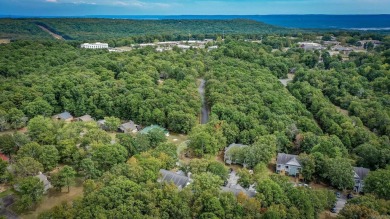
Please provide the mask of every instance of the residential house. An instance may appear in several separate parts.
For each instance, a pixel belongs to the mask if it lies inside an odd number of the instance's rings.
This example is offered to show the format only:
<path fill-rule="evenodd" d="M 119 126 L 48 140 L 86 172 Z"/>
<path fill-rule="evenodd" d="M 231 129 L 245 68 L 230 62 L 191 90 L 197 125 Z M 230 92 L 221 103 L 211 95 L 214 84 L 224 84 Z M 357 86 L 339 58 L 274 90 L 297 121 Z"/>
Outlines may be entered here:
<path fill-rule="evenodd" d="M 247 145 L 239 144 L 232 143 L 234 144 L 231 144 L 227 147 L 225 147 L 224 156 L 224 162 L 230 165 L 231 164 L 244 164 L 244 161 L 241 161 L 234 157 L 233 157 L 231 152 L 235 150 L 240 149 L 248 146 Z"/>
<path fill-rule="evenodd" d="M 136 124 L 132 121 L 131 120 L 128 122 L 123 124 L 122 123 L 118 129 L 118 132 L 127 133 L 135 133 L 139 131 L 140 127 L 140 126 Z"/>
<path fill-rule="evenodd" d="M 48 180 L 46 175 L 45 175 L 41 172 L 40 171 L 38 175 L 35 176 L 39 178 L 42 183 L 43 181 L 44 187 L 44 193 L 46 193 L 48 189 L 52 188 L 52 186 L 50 182 Z"/>
<path fill-rule="evenodd" d="M 355 184 L 354 189 L 355 192 L 359 193 L 363 191 L 364 184 L 364 180 L 369 172 L 370 172 L 370 170 L 366 168 L 360 167 L 354 167 L 354 180 Z"/>
<path fill-rule="evenodd" d="M 87 122 L 94 121 L 94 119 L 89 115 L 84 115 L 80 117 L 78 117 L 75 119 L 76 121 Z"/>
<path fill-rule="evenodd" d="M 140 133 L 143 134 L 147 134 L 152 130 L 157 129 L 161 129 L 168 138 L 169 134 L 169 131 L 162 127 L 157 125 L 150 125 L 152 126 L 148 126 L 141 130 Z"/>
<path fill-rule="evenodd" d="M 300 163 L 299 164 L 298 156 L 289 154 L 282 153 L 278 153 L 277 157 L 276 172 L 292 176 L 299 176 L 299 174 L 301 171 L 302 167 Z"/>
<path fill-rule="evenodd" d="M 190 177 L 189 177 L 178 174 L 164 169 L 160 169 L 159 174 L 160 172 L 160 177 L 158 180 L 159 183 L 163 182 L 174 183 L 178 188 L 180 190 L 184 188 L 191 183 L 192 179 L 191 181 Z"/>
<path fill-rule="evenodd" d="M 69 112 L 65 111 L 65 112 L 55 115 L 52 117 L 53 119 L 60 120 L 67 122 L 71 122 L 73 119 L 73 117 Z"/>

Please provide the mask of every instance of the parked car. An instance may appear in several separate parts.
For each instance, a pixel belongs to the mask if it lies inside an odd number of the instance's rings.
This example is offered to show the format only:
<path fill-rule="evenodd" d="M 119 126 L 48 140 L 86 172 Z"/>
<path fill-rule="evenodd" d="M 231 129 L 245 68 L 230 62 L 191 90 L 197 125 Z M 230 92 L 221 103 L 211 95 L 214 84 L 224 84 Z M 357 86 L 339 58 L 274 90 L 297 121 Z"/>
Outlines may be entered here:
<path fill-rule="evenodd" d="M 332 213 L 336 213 L 336 207 L 334 207 L 330 210 Z"/>
<path fill-rule="evenodd" d="M 337 198 L 341 198 L 341 193 L 340 192 L 336 192 L 335 194 Z"/>
<path fill-rule="evenodd" d="M 350 193 L 347 195 L 347 199 L 352 199 L 353 197 L 354 196 Z"/>

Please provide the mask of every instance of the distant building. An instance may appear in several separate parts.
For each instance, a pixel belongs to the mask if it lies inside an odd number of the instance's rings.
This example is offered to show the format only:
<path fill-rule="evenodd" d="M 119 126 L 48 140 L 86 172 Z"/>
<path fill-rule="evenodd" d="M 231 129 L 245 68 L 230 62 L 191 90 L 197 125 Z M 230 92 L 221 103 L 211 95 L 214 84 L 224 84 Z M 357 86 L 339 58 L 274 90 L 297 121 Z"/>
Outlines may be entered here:
<path fill-rule="evenodd" d="M 219 48 L 217 47 L 219 46 L 216 45 L 208 47 L 208 51 L 214 50 Z"/>
<path fill-rule="evenodd" d="M 299 44 L 300 48 L 306 49 L 304 50 L 319 50 L 324 49 L 319 43 L 307 42 L 298 42 L 298 46 Z"/>
<path fill-rule="evenodd" d="M 89 115 L 84 115 L 80 117 L 78 117 L 75 119 L 76 121 L 87 122 L 94 121 L 94 119 Z"/>
<path fill-rule="evenodd" d="M 174 183 L 178 188 L 180 190 L 184 188 L 191 183 L 191 181 L 190 177 L 188 177 L 169 171 L 164 169 L 160 169 L 159 174 L 160 172 L 160 177 L 157 182 L 161 182 Z"/>
<path fill-rule="evenodd" d="M 81 44 L 81 48 L 92 49 L 108 49 L 108 43 L 103 43 L 98 42 L 94 43 L 85 43 Z"/>
<path fill-rule="evenodd" d="M 235 143 L 231 144 L 227 147 L 225 147 L 224 156 L 224 162 L 230 165 L 231 164 L 244 164 L 244 166 L 245 166 L 244 162 L 236 159 L 232 156 L 231 152 L 236 149 L 247 147 L 247 145 L 240 144 L 236 144 Z"/>
<path fill-rule="evenodd" d="M 299 176 L 299 174 L 301 171 L 302 167 L 298 160 L 298 156 L 289 154 L 279 153 L 278 154 L 277 158 L 276 171 L 278 173 L 280 173 L 292 176 Z"/>
<path fill-rule="evenodd" d="M 67 122 L 71 122 L 73 119 L 73 117 L 69 112 L 65 111 L 65 112 L 55 115 L 52 117 L 53 119 L 60 120 Z"/>
<path fill-rule="evenodd" d="M 122 123 L 118 129 L 119 132 L 126 133 L 134 133 L 138 132 L 141 127 L 133 122 L 133 121 L 130 120 L 129 122 L 123 124 Z"/>
<path fill-rule="evenodd" d="M 354 167 L 354 180 L 355 184 L 354 189 L 355 192 L 359 193 L 363 191 L 364 184 L 364 180 L 369 172 L 370 172 L 370 170 L 366 168 L 360 167 Z"/>

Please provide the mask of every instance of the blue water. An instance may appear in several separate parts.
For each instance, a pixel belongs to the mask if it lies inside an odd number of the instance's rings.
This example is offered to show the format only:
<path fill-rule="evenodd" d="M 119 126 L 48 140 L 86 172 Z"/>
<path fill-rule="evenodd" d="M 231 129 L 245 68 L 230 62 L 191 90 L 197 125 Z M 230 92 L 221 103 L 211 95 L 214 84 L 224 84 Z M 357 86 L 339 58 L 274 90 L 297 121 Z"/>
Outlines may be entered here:
<path fill-rule="evenodd" d="M 339 29 L 377 30 L 390 30 L 390 14 L 386 15 L 96 15 L 84 16 L 80 18 L 98 18 L 121 19 L 153 20 L 174 19 L 198 19 L 219 20 L 242 19 L 248 19 L 262 22 L 274 25 L 291 28 L 306 28 Z"/>

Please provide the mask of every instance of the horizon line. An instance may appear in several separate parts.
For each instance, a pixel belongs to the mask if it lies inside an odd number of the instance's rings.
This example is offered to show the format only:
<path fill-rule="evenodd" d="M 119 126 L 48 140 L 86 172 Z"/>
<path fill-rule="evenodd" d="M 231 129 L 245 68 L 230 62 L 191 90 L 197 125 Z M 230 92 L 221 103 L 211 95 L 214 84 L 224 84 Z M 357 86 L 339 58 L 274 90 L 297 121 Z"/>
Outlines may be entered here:
<path fill-rule="evenodd" d="M 146 15 L 138 14 L 133 14 L 129 15 L 123 14 L 118 15 L 112 14 L 101 14 L 79 15 L 26 15 L 4 14 L 0 14 L 0 17 L 23 17 L 27 18 L 46 17 L 82 17 L 103 16 L 162 16 L 160 17 L 169 16 L 377 16 L 390 15 L 390 14 L 164 14 L 144 14 Z"/>

